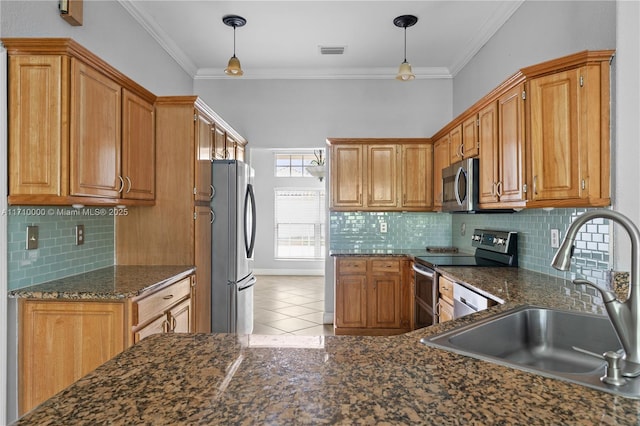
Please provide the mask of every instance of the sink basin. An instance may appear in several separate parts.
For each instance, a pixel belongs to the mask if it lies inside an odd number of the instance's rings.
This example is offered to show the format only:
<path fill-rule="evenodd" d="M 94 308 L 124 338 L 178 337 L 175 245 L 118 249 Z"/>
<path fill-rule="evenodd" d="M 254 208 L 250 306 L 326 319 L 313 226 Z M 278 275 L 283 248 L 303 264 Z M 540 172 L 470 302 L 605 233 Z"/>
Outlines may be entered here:
<path fill-rule="evenodd" d="M 599 354 L 609 351 L 622 351 L 622 346 L 608 317 L 585 313 L 565 311 L 532 306 L 523 306 L 491 316 L 470 324 L 433 336 L 421 339 L 422 344 L 447 350 L 479 359 L 587 386 L 626 397 L 640 398 L 640 378 L 627 379 L 627 383 L 621 386 L 614 386 L 603 383 L 599 378 L 605 374 L 605 360 L 577 351 L 574 347 Z"/>

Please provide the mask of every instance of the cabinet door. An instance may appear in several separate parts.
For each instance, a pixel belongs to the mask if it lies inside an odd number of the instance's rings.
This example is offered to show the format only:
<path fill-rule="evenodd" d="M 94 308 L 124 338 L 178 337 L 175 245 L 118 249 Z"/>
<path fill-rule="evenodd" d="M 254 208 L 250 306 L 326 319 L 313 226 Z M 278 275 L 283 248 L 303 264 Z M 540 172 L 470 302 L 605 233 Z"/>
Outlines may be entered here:
<path fill-rule="evenodd" d="M 454 314 L 454 310 L 453 306 L 443 299 L 441 298 L 438 303 L 438 322 L 441 323 L 449 321 L 453 319 Z"/>
<path fill-rule="evenodd" d="M 411 145 L 402 145 L 401 164 L 401 171 L 402 199 L 401 208 L 427 210 L 433 207 L 433 146 L 429 144 Z"/>
<path fill-rule="evenodd" d="M 367 150 L 367 207 L 394 207 L 398 205 L 397 184 L 397 163 L 398 161 L 396 145 L 368 145 Z"/>
<path fill-rule="evenodd" d="M 19 410 L 21 415 L 76 381 L 120 352 L 124 350 L 124 304 L 103 302 L 66 302 L 34 301 L 21 299 L 19 307 L 19 381 L 20 385 Z"/>
<path fill-rule="evenodd" d="M 155 137 L 154 106 L 140 97 L 123 88 L 122 94 L 123 98 L 122 133 L 122 171 L 126 186 L 123 192 L 123 198 L 149 200 L 155 199 Z"/>
<path fill-rule="evenodd" d="M 450 142 L 448 134 L 435 142 L 434 147 L 433 173 L 434 201 L 434 207 L 442 207 L 443 194 L 442 183 L 442 169 L 448 167 L 450 163 L 450 156 L 449 152 Z"/>
<path fill-rule="evenodd" d="M 226 134 L 225 130 L 217 125 L 215 125 L 214 156 L 217 159 L 227 159 L 226 144 Z"/>
<path fill-rule="evenodd" d="M 524 85 L 518 85 L 507 92 L 498 99 L 498 118 L 499 162 L 500 178 L 497 190 L 500 201 L 504 202 L 525 200 L 524 185 L 524 166 L 525 162 L 524 137 L 524 112 L 522 94 L 524 90 Z"/>
<path fill-rule="evenodd" d="M 368 327 L 373 328 L 400 328 L 401 320 L 401 286 L 400 273 L 396 274 L 372 275 L 368 284 L 367 299 L 367 311 L 368 315 L 367 322 Z"/>
<path fill-rule="evenodd" d="M 214 132 L 213 129 L 213 121 L 208 117 L 200 112 L 196 112 L 195 134 L 196 136 L 195 140 L 196 146 L 195 185 L 194 192 L 196 201 L 209 202 L 213 195 L 211 162 Z"/>
<path fill-rule="evenodd" d="M 336 291 L 335 298 L 336 302 L 335 323 L 336 327 L 341 327 L 362 328 L 367 326 L 367 302 L 366 283 L 367 279 L 366 275 L 338 275 L 336 281 Z"/>
<path fill-rule="evenodd" d="M 450 164 L 463 160 L 463 136 L 462 123 L 450 131 L 449 135 L 450 141 Z"/>
<path fill-rule="evenodd" d="M 235 139 L 228 134 L 226 136 L 226 146 L 225 150 L 226 154 L 226 158 L 231 159 L 236 159 L 236 151 L 237 143 Z"/>
<path fill-rule="evenodd" d="M 496 189 L 499 179 L 499 171 L 500 157 L 498 139 L 498 125 L 497 102 L 492 102 L 479 112 L 479 135 L 480 147 L 479 151 L 480 155 L 479 170 L 479 191 L 479 203 L 489 203 L 498 201 Z"/>
<path fill-rule="evenodd" d="M 118 198 L 125 185 L 121 172 L 121 87 L 109 78 L 78 60 L 71 59 L 72 80 L 71 89 L 71 108 L 72 114 L 70 138 L 70 169 L 71 195 Z"/>
<path fill-rule="evenodd" d="M 333 145 L 331 149 L 331 208 L 350 207 L 364 207 L 362 194 L 364 189 L 363 168 L 363 145 Z"/>
<path fill-rule="evenodd" d="M 581 197 L 580 170 L 584 166 L 579 148 L 578 109 L 579 68 L 533 79 L 529 82 L 530 92 L 531 148 L 532 188 L 531 200 L 553 199 L 575 199 Z"/>
<path fill-rule="evenodd" d="M 168 332 L 170 328 L 170 323 L 168 318 L 166 314 L 163 314 L 142 328 L 135 331 L 134 336 L 134 344 L 149 336 L 154 334 L 158 334 Z"/>
<path fill-rule="evenodd" d="M 209 206 L 197 206 L 195 209 L 195 264 L 196 268 L 195 287 L 192 288 L 192 294 L 193 314 L 194 318 L 193 325 L 196 333 L 209 333 L 211 330 L 211 250 L 212 234 L 211 236 L 213 212 Z"/>
<path fill-rule="evenodd" d="M 68 182 L 66 175 L 68 152 L 67 130 L 65 125 L 68 121 L 68 100 L 67 96 L 68 62 L 59 56 L 11 56 L 9 60 L 9 113 L 8 118 L 9 133 L 9 195 L 27 194 L 34 195 L 66 195 Z"/>
<path fill-rule="evenodd" d="M 236 151 L 235 155 L 237 160 L 244 161 L 245 161 L 245 145 L 240 143 L 239 142 L 236 146 Z"/>
<path fill-rule="evenodd" d="M 170 325 L 172 332 L 183 333 L 188 333 L 193 331 L 191 319 L 192 318 L 191 309 L 191 299 L 186 299 L 172 308 L 168 313 L 169 317 Z"/>
<path fill-rule="evenodd" d="M 475 157 L 479 155 L 479 145 L 478 130 L 479 124 L 477 115 L 473 115 L 464 121 L 462 125 L 463 141 L 463 148 L 462 152 L 464 158 L 468 158 Z"/>

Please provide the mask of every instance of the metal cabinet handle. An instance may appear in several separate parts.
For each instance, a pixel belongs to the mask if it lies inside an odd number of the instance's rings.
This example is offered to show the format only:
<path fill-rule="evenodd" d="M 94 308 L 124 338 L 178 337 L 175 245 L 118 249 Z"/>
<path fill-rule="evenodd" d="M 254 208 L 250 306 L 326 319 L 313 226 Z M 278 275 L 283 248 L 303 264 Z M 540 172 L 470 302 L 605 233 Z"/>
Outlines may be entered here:
<path fill-rule="evenodd" d="M 498 197 L 502 197 L 502 181 L 499 181 L 497 184 L 497 193 Z"/>
<path fill-rule="evenodd" d="M 169 322 L 165 319 L 162 324 L 163 332 L 167 333 L 171 331 L 170 330 Z"/>
<path fill-rule="evenodd" d="M 118 193 L 122 193 L 122 192 L 124 188 L 125 183 L 124 182 L 124 178 L 123 180 L 122 176 L 118 176 L 118 177 L 120 181 L 120 185 L 121 183 L 120 187 L 118 191 Z"/>
<path fill-rule="evenodd" d="M 465 143 L 461 144 L 459 150 L 460 150 L 459 155 L 460 159 L 461 158 L 464 156 L 464 144 Z"/>
<path fill-rule="evenodd" d="M 172 332 L 175 332 L 175 330 L 177 326 L 177 322 L 176 318 L 172 316 L 171 318 L 171 322 Z"/>
<path fill-rule="evenodd" d="M 215 189 L 213 185 L 211 183 L 210 185 L 210 197 L 209 195 L 210 200 L 213 199 L 213 198 L 215 194 Z"/>
<path fill-rule="evenodd" d="M 215 214 L 211 208 L 210 211 L 210 221 L 211 225 L 213 223 L 215 218 Z"/>
<path fill-rule="evenodd" d="M 171 293 L 170 295 L 164 296 L 163 299 L 165 300 L 169 300 L 173 298 L 174 297 Z"/>
<path fill-rule="evenodd" d="M 537 189 L 537 175 L 533 177 L 533 189 L 534 195 L 536 195 L 538 194 Z"/>
<path fill-rule="evenodd" d="M 127 187 L 126 193 L 129 193 L 132 187 L 132 183 L 130 178 L 127 176 L 124 178 L 126 179 L 128 184 L 128 189 Z"/>

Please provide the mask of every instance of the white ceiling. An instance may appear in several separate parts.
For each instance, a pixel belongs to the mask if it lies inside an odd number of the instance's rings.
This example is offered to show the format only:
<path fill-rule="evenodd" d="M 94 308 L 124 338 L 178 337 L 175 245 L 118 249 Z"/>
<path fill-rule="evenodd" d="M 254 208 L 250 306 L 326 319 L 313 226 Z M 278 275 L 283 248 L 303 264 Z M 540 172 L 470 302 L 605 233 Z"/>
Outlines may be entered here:
<path fill-rule="evenodd" d="M 368 1 L 363 0 L 297 1 L 243 0 L 229 1 L 207 0 L 119 0 L 125 8 L 175 59 L 195 79 L 228 78 L 223 71 L 233 52 L 233 29 L 222 22 L 222 16 L 229 14 L 241 15 L 248 23 L 236 30 L 236 54 L 241 61 L 246 78 L 389 78 L 394 76 L 403 58 L 404 30 L 393 25 L 393 19 L 399 15 L 412 14 L 418 17 L 417 25 L 407 28 L 407 58 L 417 78 L 445 78 L 454 76 L 507 20 L 525 0 L 463 1 L 452 0 Z M 345 46 L 344 55 L 320 55 L 319 46 Z"/>

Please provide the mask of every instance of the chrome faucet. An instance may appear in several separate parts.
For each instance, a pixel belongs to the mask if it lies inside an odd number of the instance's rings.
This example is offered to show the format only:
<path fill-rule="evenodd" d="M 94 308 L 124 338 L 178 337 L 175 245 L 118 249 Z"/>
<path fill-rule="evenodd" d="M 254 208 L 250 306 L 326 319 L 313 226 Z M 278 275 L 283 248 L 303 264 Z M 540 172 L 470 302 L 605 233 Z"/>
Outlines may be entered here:
<path fill-rule="evenodd" d="M 611 210 L 598 209 L 587 212 L 578 217 L 567 230 L 563 241 L 555 255 L 551 265 L 556 269 L 565 271 L 569 270 L 576 236 L 581 227 L 587 222 L 596 218 L 608 219 L 621 225 L 629 234 L 631 242 L 631 259 L 632 259 L 630 280 L 629 295 L 626 301 L 618 301 L 615 293 L 596 284 L 583 279 L 576 279 L 572 281 L 576 284 L 585 284 L 595 287 L 602 295 L 607 312 L 625 352 L 624 365 L 622 369 L 624 377 L 635 377 L 640 375 L 640 278 L 639 274 L 640 268 L 640 259 L 638 250 L 640 246 L 640 232 L 630 219 L 618 212 Z"/>

